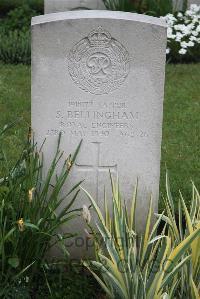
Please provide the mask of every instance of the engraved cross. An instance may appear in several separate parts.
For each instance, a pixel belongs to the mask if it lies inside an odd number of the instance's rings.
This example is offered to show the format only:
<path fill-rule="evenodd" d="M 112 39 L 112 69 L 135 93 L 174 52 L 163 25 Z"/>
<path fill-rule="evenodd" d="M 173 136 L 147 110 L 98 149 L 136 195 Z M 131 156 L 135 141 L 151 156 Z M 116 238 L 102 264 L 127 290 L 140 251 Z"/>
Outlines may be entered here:
<path fill-rule="evenodd" d="M 100 172 L 105 171 L 111 170 L 116 171 L 117 171 L 117 164 L 108 166 L 104 165 L 105 166 L 100 165 L 101 156 L 100 158 L 101 152 L 100 154 L 101 148 L 101 143 L 99 142 L 92 142 L 96 149 L 95 162 L 93 165 L 83 165 L 75 163 L 75 164 L 80 170 L 87 171 L 94 171 L 95 173 L 95 177 L 96 183 L 95 181 L 96 195 L 96 201 L 98 201 L 99 197 L 99 176 Z"/>

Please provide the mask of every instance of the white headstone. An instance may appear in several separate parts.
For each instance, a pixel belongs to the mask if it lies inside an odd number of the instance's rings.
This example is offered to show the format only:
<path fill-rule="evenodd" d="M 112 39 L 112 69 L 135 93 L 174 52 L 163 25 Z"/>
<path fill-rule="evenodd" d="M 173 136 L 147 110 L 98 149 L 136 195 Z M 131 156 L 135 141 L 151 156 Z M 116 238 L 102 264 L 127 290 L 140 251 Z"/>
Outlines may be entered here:
<path fill-rule="evenodd" d="M 184 0 L 173 0 L 174 8 L 175 11 L 180 11 L 178 10 L 182 11 L 184 7 Z M 191 4 L 195 4 L 200 5 L 200 0 L 188 0 L 187 3 L 187 8 L 189 9 Z"/>
<path fill-rule="evenodd" d="M 195 4 L 200 5 L 200 0 L 188 0 L 188 8 L 189 8 L 191 4 Z"/>
<path fill-rule="evenodd" d="M 90 10 L 102 10 L 106 9 L 104 4 L 103 1 L 104 0 L 45 0 L 44 2 L 44 6 L 45 14 L 51 13 L 68 11 L 77 10 L 85 10 L 83 9 Z"/>
<path fill-rule="evenodd" d="M 101 207 L 103 204 L 104 186 L 110 189 L 109 168 L 113 174 L 119 173 L 122 195 L 128 202 L 132 197 L 133 188 L 138 177 L 139 182 L 137 222 L 139 232 L 144 226 L 150 194 L 153 194 L 155 211 L 157 207 L 159 189 L 160 165 L 162 132 L 163 104 L 165 70 L 166 26 L 163 20 L 148 16 L 122 12 L 100 11 L 77 11 L 34 17 L 32 23 L 32 127 L 35 133 L 35 138 L 40 144 L 47 138 L 44 149 L 46 160 L 46 166 L 50 163 L 57 144 L 59 132 L 62 132 L 62 138 L 61 149 L 65 151 L 65 158 L 74 150 L 82 138 L 84 140 L 77 160 L 73 168 L 70 179 L 70 185 L 84 179 L 83 185 L 94 197 Z M 83 230 L 83 221 L 79 218 L 73 228 L 76 231 Z M 77 203 L 78 208 L 87 202 L 83 193 Z M 82 254 L 85 248 L 81 248 Z"/>
<path fill-rule="evenodd" d="M 173 7 L 174 11 L 181 11 L 183 8 L 183 0 L 173 0 Z"/>

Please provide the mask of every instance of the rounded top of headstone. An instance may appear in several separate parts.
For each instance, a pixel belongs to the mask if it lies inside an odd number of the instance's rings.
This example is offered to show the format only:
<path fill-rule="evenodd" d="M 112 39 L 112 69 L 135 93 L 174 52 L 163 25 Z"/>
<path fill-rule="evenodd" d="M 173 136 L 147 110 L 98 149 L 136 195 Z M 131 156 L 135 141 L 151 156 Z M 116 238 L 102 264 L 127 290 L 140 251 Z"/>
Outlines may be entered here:
<path fill-rule="evenodd" d="M 155 17 L 139 14 L 126 12 L 97 10 L 82 10 L 80 11 L 71 11 L 55 13 L 38 16 L 32 18 L 32 23 L 31 21 L 32 26 L 46 23 L 63 21 L 67 20 L 82 19 L 104 19 L 123 20 L 139 22 L 154 25 L 165 27 L 167 27 L 165 20 Z"/>

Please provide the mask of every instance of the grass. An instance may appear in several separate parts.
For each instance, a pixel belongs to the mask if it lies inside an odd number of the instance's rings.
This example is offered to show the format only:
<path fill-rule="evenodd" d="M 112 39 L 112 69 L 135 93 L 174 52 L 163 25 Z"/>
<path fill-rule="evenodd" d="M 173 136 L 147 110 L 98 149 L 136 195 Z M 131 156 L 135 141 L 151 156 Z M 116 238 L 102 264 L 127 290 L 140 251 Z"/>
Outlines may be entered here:
<path fill-rule="evenodd" d="M 6 142 L 8 155 L 10 159 L 10 163 L 12 164 L 15 158 L 19 154 L 28 131 L 28 127 L 30 126 L 30 109 L 31 105 L 30 98 L 30 67 L 22 65 L 14 66 L 16 65 L 6 65 L 0 64 L 0 129 L 6 124 L 12 122 L 19 121 L 17 125 L 13 127 L 13 129 L 9 131 L 9 133 L 6 138 Z M 2 173 L 1 162 L 0 164 L 0 178 Z"/>
<path fill-rule="evenodd" d="M 193 180 L 198 187 L 200 180 L 199 172 L 200 166 L 200 133 L 199 135 L 200 119 L 199 115 L 200 107 L 200 86 L 199 82 L 200 72 L 200 64 L 189 64 L 187 65 L 167 65 L 166 74 L 166 80 L 165 97 L 162 152 L 160 194 L 164 194 L 165 186 L 165 168 L 169 168 L 173 193 L 176 199 L 180 188 L 183 191 L 186 201 L 191 197 L 191 187 L 190 180 Z M 6 138 L 7 149 L 10 157 L 11 164 L 19 152 L 27 133 L 30 122 L 30 67 L 21 65 L 6 65 L 0 64 L 0 127 L 10 122 L 21 118 L 21 120 L 9 133 Z M 1 164 L 0 166 L 0 177 L 2 173 Z M 164 206 L 160 200 L 160 207 Z"/>
<path fill-rule="evenodd" d="M 192 64 L 182 65 L 167 65 L 164 110 L 163 138 L 162 147 L 161 176 L 160 190 L 163 195 L 165 188 L 165 169 L 168 168 L 170 173 L 172 193 L 177 198 L 180 188 L 184 195 L 187 203 L 191 197 L 191 181 L 192 179 L 199 188 L 200 182 L 200 178 L 199 174 L 200 166 L 200 135 L 199 131 L 200 125 L 200 118 L 199 114 L 200 108 L 200 86 L 199 82 L 200 74 L 200 64 Z M 159 205 L 163 206 L 161 201 Z"/>

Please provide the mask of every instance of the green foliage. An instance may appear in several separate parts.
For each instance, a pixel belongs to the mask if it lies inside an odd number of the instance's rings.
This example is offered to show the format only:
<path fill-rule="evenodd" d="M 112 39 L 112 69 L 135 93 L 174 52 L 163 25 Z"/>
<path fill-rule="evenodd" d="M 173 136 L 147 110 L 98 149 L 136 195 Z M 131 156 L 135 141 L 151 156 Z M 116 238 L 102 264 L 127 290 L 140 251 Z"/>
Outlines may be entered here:
<path fill-rule="evenodd" d="M 171 0 L 104 0 L 104 3 L 107 8 L 107 9 L 111 10 L 122 11 L 128 11 L 133 12 L 142 13 L 159 17 L 159 16 L 163 16 L 173 11 L 173 1 Z"/>
<path fill-rule="evenodd" d="M 20 7 L 20 6 L 27 5 L 32 9 L 37 11 L 37 12 L 42 14 L 43 12 L 44 1 L 42 0 L 1 0 L 0 3 L 0 14 L 4 15 L 10 12 L 10 11 Z"/>
<path fill-rule="evenodd" d="M 28 30 L 30 26 L 31 22 L 31 18 L 37 15 L 37 12 L 31 8 L 31 7 L 26 4 L 10 11 L 7 16 L 1 23 L 1 24 L 6 32 L 16 30 Z"/>
<path fill-rule="evenodd" d="M 178 208 L 178 212 L 177 214 L 174 205 L 174 201 L 171 193 L 168 174 L 167 172 L 166 177 L 166 195 L 164 199 L 166 215 L 160 215 L 167 226 L 169 235 L 174 245 L 177 246 L 192 234 L 196 229 L 200 228 L 200 196 L 198 191 L 193 182 L 192 185 L 192 195 L 190 209 L 187 208 L 181 191 L 179 195 Z M 199 279 L 200 275 L 200 236 L 191 243 L 191 247 L 189 251 L 185 251 L 183 258 L 186 258 L 190 253 L 191 257 L 190 263 L 185 265 L 181 272 L 177 273 L 176 277 L 176 281 L 180 281 L 177 293 L 178 298 L 193 298 L 198 299 L 199 297 L 194 295 L 200 293 L 200 283 Z"/>
<path fill-rule="evenodd" d="M 27 130 L 30 125 L 30 71 L 30 67 L 25 65 L 7 65 L 0 63 L 0 115 L 0 129 L 6 124 L 15 119 L 20 119 L 20 121 L 12 128 L 4 134 L 4 143 L 6 147 L 6 151 L 9 158 L 9 167 L 12 167 L 23 148 L 26 141 L 27 135 Z M 3 164 L 0 160 L 0 177 L 4 176 Z"/>
<path fill-rule="evenodd" d="M 105 5 L 108 10 L 121 11 L 125 11 L 129 12 L 134 11 L 137 9 L 139 9 L 140 3 L 138 3 L 142 1 L 138 1 L 122 0 L 103 0 Z"/>
<path fill-rule="evenodd" d="M 163 137 L 162 144 L 161 174 L 160 191 L 160 199 L 159 206 L 160 210 L 165 209 L 164 204 L 162 199 L 165 194 L 165 179 L 166 167 L 170 170 L 171 184 L 171 190 L 176 210 L 178 210 L 178 206 L 179 190 L 181 189 L 185 197 L 186 203 L 189 208 L 190 204 L 190 180 L 194 181 L 196 186 L 200 186 L 200 175 L 199 177 L 200 161 L 199 157 L 200 155 L 199 138 L 200 116 L 199 118 L 200 104 L 199 98 L 200 90 L 199 78 L 200 76 L 200 64 L 187 64 L 183 65 L 179 64 L 175 65 L 171 64 L 166 66 L 165 98 L 164 103 Z"/>
<path fill-rule="evenodd" d="M 37 289 L 36 298 L 41 299 L 45 298 L 49 298 L 60 299 L 60 298 L 67 299 L 77 299 L 81 298 L 88 299 L 101 299 L 100 294 L 102 294 L 101 289 L 92 276 L 83 269 L 83 266 L 79 263 L 72 265 L 73 264 L 68 265 L 68 269 L 66 271 L 66 262 L 65 265 L 59 265 L 49 266 L 45 269 L 46 277 L 47 282 L 48 280 L 49 290 L 47 287 L 46 282 L 42 273 L 38 273 L 37 279 L 39 283 L 37 283 Z M 34 290 L 34 283 L 31 288 Z"/>
<path fill-rule="evenodd" d="M 158 17 L 166 15 L 168 13 L 174 12 L 173 11 L 173 1 L 171 0 L 146 0 L 144 5 L 145 11 L 143 10 L 144 13 L 154 16 Z"/>
<path fill-rule="evenodd" d="M 58 259 L 55 263 L 45 264 L 43 270 L 38 268 L 37 274 L 34 279 L 30 281 L 29 276 L 25 275 L 22 279 L 22 277 L 14 284 L 9 287 L 6 299 L 19 299 L 17 298 L 30 299 L 34 298 L 41 299 L 53 299 L 51 298 L 58 299 L 62 298 L 65 299 L 78 299 L 81 297 L 85 299 L 98 299 L 102 298 L 102 291 L 100 287 L 96 282 L 94 278 L 86 271 L 80 263 L 73 264 L 68 261 L 64 260 L 58 261 Z"/>
<path fill-rule="evenodd" d="M 166 298 L 173 299 L 179 291 L 180 285 L 183 281 L 179 278 L 185 268 L 188 274 L 187 278 L 184 282 L 190 285 L 192 292 L 187 293 L 185 298 L 198 299 L 198 286 L 195 286 L 193 277 L 197 275 L 194 264 L 198 270 L 200 266 L 198 249 L 200 234 L 200 223 L 199 219 L 195 218 L 196 213 L 199 218 L 199 196 L 198 192 L 195 193 L 192 204 L 192 217 L 194 220 L 194 224 L 191 228 L 178 242 L 174 242 L 174 237 L 168 233 L 172 227 L 171 221 L 167 221 L 160 235 L 156 234 L 162 220 L 167 218 L 164 214 L 158 215 L 158 219 L 151 229 L 153 208 L 152 199 L 150 200 L 149 211 L 146 220 L 146 227 L 142 236 L 138 236 L 135 229 L 137 190 L 137 185 L 134 191 L 130 209 L 127 208 L 121 197 L 118 180 L 116 184 L 111 177 L 112 189 L 112 207 L 108 206 L 108 201 L 105 193 L 104 204 L 105 215 L 103 215 L 93 198 L 83 189 L 90 201 L 92 206 L 98 217 L 97 229 L 98 233 L 88 224 L 94 237 L 95 245 L 96 261 L 84 262 L 84 264 L 91 272 L 107 294 L 109 298 L 132 299 L 155 299 Z M 193 274 L 190 266 L 193 258 L 193 249 L 194 251 Z M 167 186 L 168 198 L 171 200 L 169 193 L 169 186 L 167 181 Z M 191 269 L 188 273 L 187 269 Z M 182 296 L 177 297 L 182 299 Z M 184 206 L 184 201 L 182 200 Z"/>
<path fill-rule="evenodd" d="M 35 144 L 31 142 L 29 137 L 19 158 L 15 163 L 13 167 L 10 168 L 3 141 L 5 132 L 8 129 L 7 126 L 0 132 L 0 158 L 4 166 L 4 175 L 0 181 L 0 270 L 1 274 L 0 279 L 0 297 L 3 298 L 7 296 L 11 286 L 14 288 L 19 279 L 23 279 L 24 274 L 28 275 L 31 281 L 44 264 L 47 252 L 55 244 L 61 245 L 68 238 L 73 236 L 71 233 L 59 234 L 59 229 L 63 225 L 68 225 L 69 221 L 78 215 L 78 210 L 72 208 L 74 202 L 79 192 L 79 183 L 65 194 L 61 192 L 70 172 L 69 160 L 64 161 L 63 166 L 59 174 L 56 174 L 58 165 L 63 158 L 63 153 L 59 151 L 60 137 L 54 158 L 48 171 L 45 176 L 43 166 L 43 159 L 41 150 L 38 151 Z M 72 158 L 70 158 L 70 165 L 72 165 L 78 153 L 80 147 L 80 143 Z M 60 213 L 57 210 L 61 205 Z"/>
<path fill-rule="evenodd" d="M 24 5 L 20 6 L 17 8 L 10 11 L 5 19 L 1 20 L 0 25 L 0 59 L 5 63 L 9 63 L 16 64 L 21 63 L 26 64 L 30 64 L 31 60 L 31 47 L 30 28 L 31 18 L 38 13 L 25 3 Z"/>
<path fill-rule="evenodd" d="M 30 34 L 29 30 L 27 31 L 22 31 L 18 30 L 10 31 L 2 30 L 0 26 L 0 60 L 6 63 L 18 64 L 19 63 L 26 64 L 30 64 L 31 60 L 31 51 Z"/>

